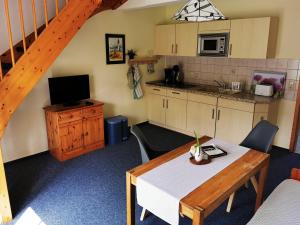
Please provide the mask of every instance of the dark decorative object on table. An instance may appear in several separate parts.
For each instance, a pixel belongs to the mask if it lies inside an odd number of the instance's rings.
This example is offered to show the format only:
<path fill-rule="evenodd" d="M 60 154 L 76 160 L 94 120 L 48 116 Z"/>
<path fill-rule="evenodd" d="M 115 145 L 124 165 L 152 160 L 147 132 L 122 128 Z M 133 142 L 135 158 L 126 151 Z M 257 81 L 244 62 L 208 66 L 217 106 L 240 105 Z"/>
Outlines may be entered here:
<path fill-rule="evenodd" d="M 129 56 L 129 59 L 134 59 L 134 58 L 136 55 L 136 51 L 132 49 L 130 49 L 127 51 L 127 55 Z"/>
<path fill-rule="evenodd" d="M 125 35 L 121 34 L 105 34 L 106 46 L 106 63 L 109 64 L 124 64 L 125 62 Z"/>

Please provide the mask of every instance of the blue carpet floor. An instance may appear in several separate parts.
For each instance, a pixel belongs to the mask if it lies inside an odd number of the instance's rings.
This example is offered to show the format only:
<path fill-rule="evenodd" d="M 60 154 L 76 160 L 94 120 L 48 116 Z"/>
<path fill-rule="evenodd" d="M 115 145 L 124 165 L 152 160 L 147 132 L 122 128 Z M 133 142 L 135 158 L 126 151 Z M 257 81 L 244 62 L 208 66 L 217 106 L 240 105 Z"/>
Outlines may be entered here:
<path fill-rule="evenodd" d="M 15 224 L 28 208 L 32 209 L 46 225 L 126 225 L 125 172 L 141 163 L 138 144 L 135 137 L 131 136 L 127 142 L 113 146 L 109 146 L 102 150 L 92 152 L 74 159 L 61 163 L 52 158 L 48 152 L 9 163 L 5 165 L 12 208 L 15 219 L 11 224 Z M 247 189 L 243 188 L 237 193 L 231 214 L 225 212 L 225 202 L 205 220 L 205 225 L 241 225 L 246 224 L 253 214 L 255 195 L 253 188 Z M 271 153 L 271 162 L 265 191 L 267 196 L 281 181 L 287 178 L 292 167 L 300 167 L 300 155 L 288 153 L 287 151 L 273 149 Z M 145 123 L 140 125 L 146 136 L 159 146 L 163 148 L 174 148 L 192 140 L 193 138 Z M 138 221 L 141 212 L 141 208 L 137 205 L 136 215 L 137 224 L 150 225 L 168 225 L 155 216 L 151 215 L 143 222 Z M 190 225 L 191 221 L 187 219 L 181 219 L 180 225 Z"/>

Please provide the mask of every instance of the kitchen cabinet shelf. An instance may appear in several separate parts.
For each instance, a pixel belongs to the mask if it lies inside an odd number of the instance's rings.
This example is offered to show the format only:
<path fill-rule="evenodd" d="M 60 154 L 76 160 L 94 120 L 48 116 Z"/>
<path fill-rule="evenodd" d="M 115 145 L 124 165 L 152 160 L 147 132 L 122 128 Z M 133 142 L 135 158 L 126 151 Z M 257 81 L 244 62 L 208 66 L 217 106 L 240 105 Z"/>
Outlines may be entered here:
<path fill-rule="evenodd" d="M 138 57 L 134 59 L 130 59 L 128 62 L 129 65 L 140 64 L 152 64 L 157 63 L 157 62 L 159 58 L 157 57 Z"/>

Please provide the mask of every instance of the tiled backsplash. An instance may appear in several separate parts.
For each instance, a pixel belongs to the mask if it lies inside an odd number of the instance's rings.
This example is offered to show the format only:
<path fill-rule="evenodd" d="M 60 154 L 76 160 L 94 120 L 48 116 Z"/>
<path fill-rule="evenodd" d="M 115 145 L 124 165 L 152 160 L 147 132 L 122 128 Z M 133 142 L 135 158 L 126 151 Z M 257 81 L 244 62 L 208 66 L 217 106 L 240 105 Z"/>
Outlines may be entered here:
<path fill-rule="evenodd" d="M 300 78 L 300 59 L 236 59 L 222 58 L 200 57 L 183 57 L 169 56 L 165 58 L 167 67 L 171 67 L 172 65 L 179 64 L 182 66 L 185 78 L 185 82 L 199 83 L 206 84 L 211 84 L 215 85 L 214 80 L 221 80 L 230 83 L 233 81 L 238 81 L 243 82 L 246 90 L 250 90 L 253 71 L 257 70 L 270 71 L 287 72 L 287 78 L 284 99 L 295 100 L 297 95 L 298 81 Z"/>

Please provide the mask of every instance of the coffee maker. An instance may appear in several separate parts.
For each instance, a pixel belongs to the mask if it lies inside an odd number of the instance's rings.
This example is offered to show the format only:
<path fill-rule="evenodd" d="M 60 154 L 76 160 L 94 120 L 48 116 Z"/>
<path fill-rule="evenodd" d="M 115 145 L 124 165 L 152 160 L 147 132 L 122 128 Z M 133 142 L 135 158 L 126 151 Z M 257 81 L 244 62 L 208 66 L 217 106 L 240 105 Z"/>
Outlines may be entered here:
<path fill-rule="evenodd" d="M 175 65 L 171 68 L 166 68 L 165 71 L 165 83 L 168 84 L 172 85 L 179 84 L 183 82 L 183 74 L 179 66 L 180 65 Z"/>

